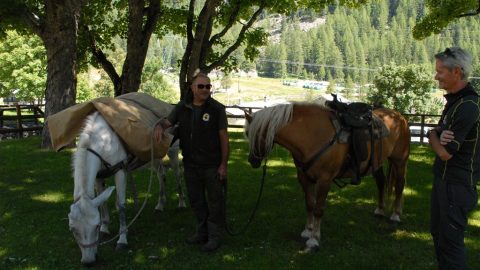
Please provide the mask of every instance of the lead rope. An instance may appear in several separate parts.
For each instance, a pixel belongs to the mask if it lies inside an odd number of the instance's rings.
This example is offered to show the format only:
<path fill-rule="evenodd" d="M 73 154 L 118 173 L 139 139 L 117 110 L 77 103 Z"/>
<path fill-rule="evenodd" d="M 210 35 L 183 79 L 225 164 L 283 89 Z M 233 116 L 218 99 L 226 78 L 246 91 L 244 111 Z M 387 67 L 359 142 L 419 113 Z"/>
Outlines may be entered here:
<path fill-rule="evenodd" d="M 150 193 L 153 176 L 153 169 L 155 168 L 153 163 L 154 156 L 153 133 L 152 131 L 151 142 L 151 151 L 150 155 L 151 159 L 150 164 L 151 162 L 150 176 L 149 183 L 143 204 L 137 213 L 124 230 L 118 232 L 117 235 L 106 241 L 100 243 L 99 246 L 101 246 L 109 243 L 118 238 L 121 234 L 125 233 L 136 220 L 138 218 L 145 207 L 149 197 Z"/>
<path fill-rule="evenodd" d="M 254 207 L 247 221 L 242 228 L 238 231 L 233 231 L 233 229 L 228 226 L 226 211 L 227 191 L 227 179 L 224 179 L 223 190 L 225 199 L 224 200 L 224 205 L 223 209 L 225 213 L 224 218 L 224 222 L 226 231 L 229 235 L 234 236 L 239 235 L 245 232 L 247 228 L 251 223 L 255 214 L 258 209 L 260 200 L 263 190 L 265 180 L 267 165 L 266 167 L 267 162 L 266 158 L 264 164 L 263 168 L 263 172 L 261 181 L 260 188 L 256 202 Z"/>

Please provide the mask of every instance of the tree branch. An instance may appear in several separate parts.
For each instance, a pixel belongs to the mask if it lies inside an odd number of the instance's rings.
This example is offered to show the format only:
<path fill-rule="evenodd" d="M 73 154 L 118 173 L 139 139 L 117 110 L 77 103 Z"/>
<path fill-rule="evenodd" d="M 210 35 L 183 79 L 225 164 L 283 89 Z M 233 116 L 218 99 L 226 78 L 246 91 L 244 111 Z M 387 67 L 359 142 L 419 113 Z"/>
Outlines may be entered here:
<path fill-rule="evenodd" d="M 470 12 L 458 15 L 459 16 L 455 16 L 458 18 L 471 16 L 475 16 L 479 14 L 480 14 L 480 0 L 479 0 L 479 4 L 477 10 L 475 11 Z"/>
<path fill-rule="evenodd" d="M 87 35 L 89 42 L 89 48 L 92 54 L 95 58 L 96 60 L 102 67 L 110 78 L 113 84 L 115 89 L 119 88 L 121 83 L 120 78 L 113 65 L 107 58 L 106 56 L 101 49 L 97 46 L 95 38 L 93 34 L 88 27 L 89 26 L 84 26 L 83 28 Z"/>
<path fill-rule="evenodd" d="M 207 66 L 206 70 L 210 71 L 222 65 L 230 55 L 233 51 L 234 51 L 240 46 L 244 39 L 246 33 L 257 19 L 258 17 L 264 9 L 265 7 L 265 3 L 263 0 L 261 5 L 258 9 L 252 16 L 248 22 L 243 26 L 235 43 L 230 46 L 219 59 L 208 66 Z"/>
<path fill-rule="evenodd" d="M 210 43 L 213 44 L 219 39 L 225 35 L 228 31 L 234 24 L 236 21 L 238 17 L 241 5 L 241 1 L 237 1 L 235 6 L 234 9 L 233 9 L 228 22 L 225 26 L 220 32 L 216 34 L 210 39 Z"/>

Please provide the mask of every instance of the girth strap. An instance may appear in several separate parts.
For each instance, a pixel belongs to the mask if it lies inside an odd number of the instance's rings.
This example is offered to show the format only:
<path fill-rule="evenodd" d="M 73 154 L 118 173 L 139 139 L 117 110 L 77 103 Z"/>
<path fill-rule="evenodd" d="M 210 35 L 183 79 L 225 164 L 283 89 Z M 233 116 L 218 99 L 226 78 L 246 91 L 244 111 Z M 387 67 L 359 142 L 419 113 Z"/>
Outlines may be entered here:
<path fill-rule="evenodd" d="M 336 142 L 338 137 L 338 133 L 335 133 L 335 134 L 330 141 L 326 144 L 316 153 L 306 162 L 304 163 L 295 158 L 294 157 L 294 161 L 296 164 L 311 181 L 312 181 L 316 180 L 307 173 L 308 171 L 323 153 L 324 153 Z"/>
<path fill-rule="evenodd" d="M 98 172 L 96 177 L 102 179 L 107 178 L 113 175 L 117 172 L 122 169 L 126 169 L 127 167 L 128 162 L 127 160 L 123 160 L 112 166 L 112 165 L 105 160 L 95 151 L 89 148 L 86 149 L 86 150 L 98 157 L 102 163 L 105 168 L 102 169 Z"/>

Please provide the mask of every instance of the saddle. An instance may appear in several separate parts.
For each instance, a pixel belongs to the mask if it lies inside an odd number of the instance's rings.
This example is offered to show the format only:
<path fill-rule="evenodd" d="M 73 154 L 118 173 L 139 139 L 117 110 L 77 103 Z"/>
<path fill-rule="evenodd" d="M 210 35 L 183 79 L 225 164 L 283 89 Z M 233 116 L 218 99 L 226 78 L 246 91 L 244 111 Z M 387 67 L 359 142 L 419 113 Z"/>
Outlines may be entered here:
<path fill-rule="evenodd" d="M 371 165 L 373 158 L 373 151 L 371 156 L 369 165 L 363 174 L 360 171 L 360 164 L 366 160 L 368 156 L 367 144 L 370 140 L 372 149 L 373 147 L 373 141 L 388 136 L 389 132 L 381 119 L 373 115 L 373 107 L 369 104 L 357 102 L 347 104 L 338 100 L 336 95 L 332 93 L 333 100 L 326 103 L 329 108 L 335 113 L 335 117 L 331 120 L 338 135 L 337 143 L 350 143 L 350 148 L 348 160 L 344 167 L 348 167 L 353 168 L 355 175 L 350 184 L 359 185 L 361 177 L 365 175 Z"/>

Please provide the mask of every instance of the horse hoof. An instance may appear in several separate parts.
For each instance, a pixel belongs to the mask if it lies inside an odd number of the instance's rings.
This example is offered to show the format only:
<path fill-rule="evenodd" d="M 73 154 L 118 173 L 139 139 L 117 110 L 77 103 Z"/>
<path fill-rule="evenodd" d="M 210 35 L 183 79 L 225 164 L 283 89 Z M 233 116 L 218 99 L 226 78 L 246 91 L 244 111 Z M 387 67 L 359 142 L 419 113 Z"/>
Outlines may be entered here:
<path fill-rule="evenodd" d="M 114 249 L 118 252 L 121 252 L 129 250 L 128 249 L 128 244 L 127 244 L 120 243 L 116 245 L 116 249 Z"/>
<path fill-rule="evenodd" d="M 312 254 L 317 252 L 321 249 L 320 248 L 317 244 L 317 246 L 310 247 L 306 247 L 303 251 L 302 253 L 307 254 Z"/>
<path fill-rule="evenodd" d="M 392 216 L 390 218 L 390 222 L 393 224 L 399 224 L 401 222 L 400 217 L 398 214 L 392 214 Z"/>
<path fill-rule="evenodd" d="M 375 208 L 374 215 L 376 217 L 382 218 L 386 216 L 385 215 L 384 210 L 377 208 L 376 210 Z"/>
<path fill-rule="evenodd" d="M 105 232 L 101 231 L 99 237 L 100 238 L 100 242 L 101 242 L 109 238 L 110 234 L 110 232 Z"/>
<path fill-rule="evenodd" d="M 178 207 L 179 208 L 186 208 L 186 206 L 185 202 L 179 202 Z"/>

